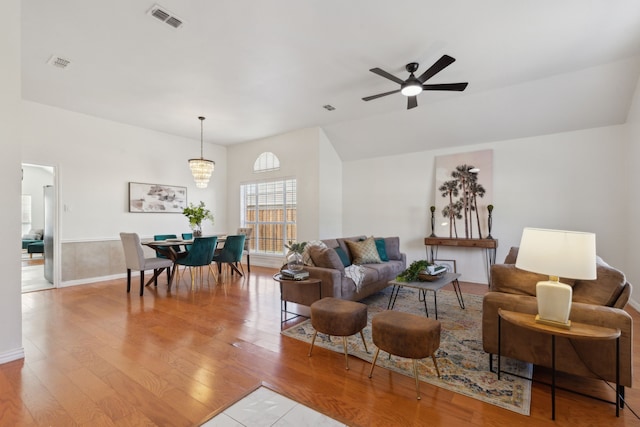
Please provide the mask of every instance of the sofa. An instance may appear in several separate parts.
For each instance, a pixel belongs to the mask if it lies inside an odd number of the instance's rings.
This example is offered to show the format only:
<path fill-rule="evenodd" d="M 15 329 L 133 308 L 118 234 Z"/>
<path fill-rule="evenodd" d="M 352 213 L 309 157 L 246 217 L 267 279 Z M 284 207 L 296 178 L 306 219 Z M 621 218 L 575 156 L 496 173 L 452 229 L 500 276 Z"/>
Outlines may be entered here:
<path fill-rule="evenodd" d="M 36 243 L 37 244 L 43 243 L 43 235 L 44 229 L 32 229 L 27 233 L 22 236 L 22 249 L 27 250 L 30 244 Z"/>
<path fill-rule="evenodd" d="M 593 280 L 581 280 L 559 279 L 572 287 L 572 302 L 570 316 L 571 321 L 620 329 L 620 387 L 631 387 L 633 378 L 633 322 L 631 316 L 624 310 L 631 293 L 631 286 L 626 280 L 624 274 L 597 257 L 597 278 Z M 538 281 L 549 280 L 546 276 L 522 270 L 515 267 L 518 249 L 512 247 L 503 264 L 496 264 L 491 267 L 490 289 L 483 298 L 482 329 L 484 350 L 492 355 L 498 353 L 498 309 L 533 314 L 537 314 L 536 285 Z M 556 370 L 579 376 L 603 379 L 616 383 L 615 340 L 605 341 L 574 340 L 556 337 Z M 501 352 L 503 356 L 551 368 L 552 364 L 550 336 L 519 327 L 503 321 Z"/>
<path fill-rule="evenodd" d="M 310 277 L 322 280 L 322 297 L 331 297 L 354 301 L 358 301 L 387 287 L 389 281 L 395 279 L 397 275 L 406 269 L 406 255 L 400 252 L 399 237 L 392 237 L 378 238 L 363 236 L 327 239 L 308 243 L 303 254 L 303 260 Z"/>

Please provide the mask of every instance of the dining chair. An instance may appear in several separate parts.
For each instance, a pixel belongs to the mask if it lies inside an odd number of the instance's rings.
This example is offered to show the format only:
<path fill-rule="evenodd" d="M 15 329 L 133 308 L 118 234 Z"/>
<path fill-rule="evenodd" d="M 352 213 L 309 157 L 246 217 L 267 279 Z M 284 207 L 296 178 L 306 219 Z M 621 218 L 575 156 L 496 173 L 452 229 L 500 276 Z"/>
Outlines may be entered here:
<path fill-rule="evenodd" d="M 182 235 L 181 235 L 183 240 L 192 240 L 193 238 L 193 233 L 182 233 Z M 190 250 L 192 245 L 185 245 L 186 252 Z"/>
<path fill-rule="evenodd" d="M 217 236 L 213 236 L 211 237 L 205 237 L 195 238 L 191 248 L 186 257 L 176 260 L 176 264 L 189 267 L 189 271 L 191 279 L 191 288 L 194 289 L 195 277 L 194 271 L 192 271 L 192 267 L 199 267 L 201 285 L 203 279 L 202 272 L 202 268 L 207 265 L 210 273 L 214 274 L 211 268 L 211 264 L 214 256 L 214 252 L 217 244 Z"/>
<path fill-rule="evenodd" d="M 154 235 L 154 241 L 163 241 L 169 239 L 175 239 L 178 237 L 174 234 L 162 234 L 158 235 Z M 178 245 L 172 245 L 165 247 L 167 248 L 171 247 L 176 253 L 180 253 L 181 251 L 180 246 Z M 161 252 L 160 251 L 156 251 L 156 257 L 161 258 L 167 258 L 167 256 Z M 169 278 L 169 272 L 167 272 L 168 280 Z"/>
<path fill-rule="evenodd" d="M 244 244 L 243 255 L 246 256 L 247 266 L 247 270 L 250 274 L 250 247 L 251 239 L 253 232 L 253 227 L 239 227 L 237 233 L 239 235 L 245 235 L 245 240 Z"/>
<path fill-rule="evenodd" d="M 127 270 L 127 293 L 130 293 L 131 283 L 131 270 L 140 271 L 140 296 L 142 296 L 144 291 L 144 287 L 153 281 L 157 287 L 157 278 L 161 273 L 163 269 L 167 269 L 168 280 L 170 280 L 170 271 L 173 263 L 170 259 L 156 257 L 150 258 L 145 258 L 142 246 L 139 237 L 137 233 L 129 233 L 121 232 L 120 236 L 123 246 L 125 258 L 125 263 Z M 154 275 L 145 286 L 144 281 L 144 270 L 154 270 Z"/>
<path fill-rule="evenodd" d="M 214 255 L 213 261 L 217 263 L 219 275 L 221 273 L 222 263 L 226 263 L 231 267 L 232 271 L 236 271 L 240 276 L 244 276 L 244 270 L 241 263 L 244 247 L 245 235 L 242 234 L 238 235 L 227 235 L 223 248 L 219 252 Z M 237 267 L 240 262 L 240 267 L 243 271 L 241 272 Z"/>

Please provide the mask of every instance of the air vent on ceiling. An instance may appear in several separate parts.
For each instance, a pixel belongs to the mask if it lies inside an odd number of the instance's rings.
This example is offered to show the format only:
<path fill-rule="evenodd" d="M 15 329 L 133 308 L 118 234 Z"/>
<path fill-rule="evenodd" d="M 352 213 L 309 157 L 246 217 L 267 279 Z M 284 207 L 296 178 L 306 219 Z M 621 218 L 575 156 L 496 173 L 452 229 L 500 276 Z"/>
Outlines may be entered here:
<path fill-rule="evenodd" d="M 176 29 L 181 27 L 183 24 L 183 20 L 177 17 L 171 12 L 164 8 L 156 4 L 149 10 L 148 14 L 169 25 Z"/>
<path fill-rule="evenodd" d="M 52 55 L 47 62 L 49 64 L 58 68 L 62 69 L 66 69 L 70 66 L 71 62 L 71 61 L 60 56 L 56 55 Z"/>

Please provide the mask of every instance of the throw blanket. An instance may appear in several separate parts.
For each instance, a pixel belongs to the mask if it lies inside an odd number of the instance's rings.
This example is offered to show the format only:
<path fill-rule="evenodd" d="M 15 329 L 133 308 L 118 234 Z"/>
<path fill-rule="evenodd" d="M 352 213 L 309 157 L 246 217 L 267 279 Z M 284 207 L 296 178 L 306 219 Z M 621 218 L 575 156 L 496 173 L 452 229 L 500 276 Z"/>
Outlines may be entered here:
<path fill-rule="evenodd" d="M 345 268 L 344 273 L 345 271 L 345 276 L 353 280 L 355 284 L 356 291 L 360 292 L 360 286 L 364 277 L 364 268 L 358 265 L 351 265 Z"/>

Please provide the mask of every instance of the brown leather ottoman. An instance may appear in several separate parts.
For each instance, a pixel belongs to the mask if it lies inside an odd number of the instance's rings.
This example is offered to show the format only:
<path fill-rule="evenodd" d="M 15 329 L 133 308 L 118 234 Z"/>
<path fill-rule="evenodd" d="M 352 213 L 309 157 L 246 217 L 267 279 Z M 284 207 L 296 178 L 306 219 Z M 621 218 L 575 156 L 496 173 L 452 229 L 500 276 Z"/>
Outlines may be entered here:
<path fill-rule="evenodd" d="M 373 360 L 369 375 L 371 379 L 380 349 L 394 355 L 413 359 L 414 374 L 416 383 L 417 399 L 421 399 L 420 395 L 417 365 L 417 360 L 431 356 L 438 376 L 440 375 L 435 356 L 435 352 L 440 346 L 441 325 L 439 321 L 421 316 L 408 313 L 387 310 L 374 316 L 372 322 L 372 336 L 374 344 L 378 347 Z"/>
<path fill-rule="evenodd" d="M 346 363 L 346 369 L 349 369 L 346 337 L 360 332 L 366 351 L 368 352 L 362 331 L 367 324 L 367 306 L 361 303 L 329 297 L 325 297 L 320 300 L 313 302 L 310 307 L 311 311 L 311 323 L 315 330 L 308 355 L 311 356 L 315 340 L 318 332 L 330 335 L 343 337 L 343 345 Z"/>

